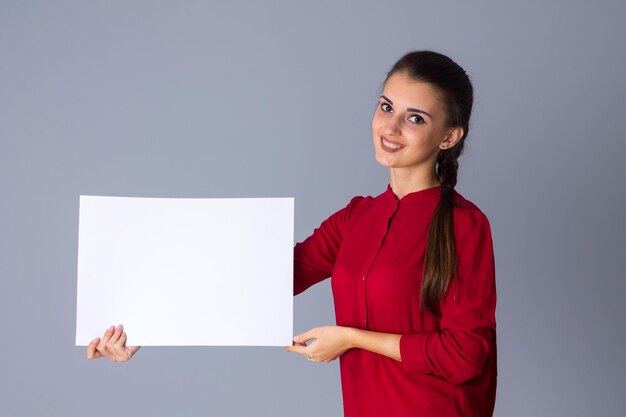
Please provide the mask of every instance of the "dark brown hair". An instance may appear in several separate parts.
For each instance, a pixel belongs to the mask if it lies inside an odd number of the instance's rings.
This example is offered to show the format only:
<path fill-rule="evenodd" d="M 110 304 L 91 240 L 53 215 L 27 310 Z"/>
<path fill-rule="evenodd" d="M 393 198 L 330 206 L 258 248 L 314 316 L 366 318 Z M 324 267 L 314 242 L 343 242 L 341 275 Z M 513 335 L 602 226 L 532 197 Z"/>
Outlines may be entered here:
<path fill-rule="evenodd" d="M 457 182 L 458 158 L 461 154 L 465 139 L 469 131 L 469 123 L 473 101 L 473 88 L 470 80 L 465 71 L 447 56 L 431 51 L 414 51 L 403 55 L 388 72 L 385 83 L 393 73 L 404 73 L 414 80 L 428 83 L 439 93 L 447 116 L 447 127 L 460 127 L 464 130 L 462 137 L 453 147 L 442 150 L 438 154 L 436 171 L 441 183 L 441 197 L 430 222 L 421 289 L 421 305 L 424 310 L 436 316 L 440 315 L 440 300 L 450 284 L 451 278 L 456 275 L 457 262 L 454 244 L 453 221 L 453 191 Z"/>

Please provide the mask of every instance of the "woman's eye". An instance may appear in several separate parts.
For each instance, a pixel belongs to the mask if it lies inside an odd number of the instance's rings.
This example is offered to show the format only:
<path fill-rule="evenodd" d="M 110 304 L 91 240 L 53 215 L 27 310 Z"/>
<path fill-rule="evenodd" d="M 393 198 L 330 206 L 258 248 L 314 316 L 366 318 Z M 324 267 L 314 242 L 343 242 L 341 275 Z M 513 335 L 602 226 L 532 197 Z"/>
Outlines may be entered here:
<path fill-rule="evenodd" d="M 384 112 L 389 112 L 393 109 L 391 107 L 388 103 L 382 103 L 381 102 L 380 107 Z"/>
<path fill-rule="evenodd" d="M 413 115 L 408 119 L 410 120 L 414 123 L 418 124 L 422 124 L 424 123 L 424 119 L 421 116 L 417 115 Z"/>

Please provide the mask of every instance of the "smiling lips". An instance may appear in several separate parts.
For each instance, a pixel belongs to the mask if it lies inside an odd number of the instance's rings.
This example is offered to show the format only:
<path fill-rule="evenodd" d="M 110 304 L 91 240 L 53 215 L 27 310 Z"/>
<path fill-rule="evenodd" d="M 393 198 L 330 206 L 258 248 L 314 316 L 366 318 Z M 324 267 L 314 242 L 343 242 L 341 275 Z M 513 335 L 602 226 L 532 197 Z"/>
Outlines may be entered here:
<path fill-rule="evenodd" d="M 396 152 L 404 148 L 404 146 L 398 143 L 389 140 L 381 136 L 381 145 L 382 149 L 386 151 L 391 153 Z"/>

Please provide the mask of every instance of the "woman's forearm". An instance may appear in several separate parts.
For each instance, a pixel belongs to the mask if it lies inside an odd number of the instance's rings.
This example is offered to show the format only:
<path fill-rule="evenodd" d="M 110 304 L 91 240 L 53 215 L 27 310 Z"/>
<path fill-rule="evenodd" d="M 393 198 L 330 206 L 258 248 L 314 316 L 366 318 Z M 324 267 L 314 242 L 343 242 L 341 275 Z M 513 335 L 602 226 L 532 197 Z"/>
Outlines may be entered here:
<path fill-rule="evenodd" d="M 352 348 L 358 348 L 363 349 L 386 356 L 398 361 L 401 361 L 400 349 L 400 341 L 401 335 L 397 334 L 383 333 L 370 331 L 354 328 L 350 328 L 349 333 L 349 343 Z"/>

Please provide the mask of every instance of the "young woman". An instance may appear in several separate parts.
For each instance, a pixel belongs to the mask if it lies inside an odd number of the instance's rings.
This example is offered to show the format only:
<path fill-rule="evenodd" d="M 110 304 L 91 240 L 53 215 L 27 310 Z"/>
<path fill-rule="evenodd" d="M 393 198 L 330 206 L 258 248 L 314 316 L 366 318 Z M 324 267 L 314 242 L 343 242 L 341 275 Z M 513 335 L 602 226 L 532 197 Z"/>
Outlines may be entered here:
<path fill-rule="evenodd" d="M 476 206 L 456 191 L 458 162 L 468 131 L 473 99 L 472 85 L 464 70 L 445 55 L 429 51 L 414 51 L 403 56 L 388 72 L 373 118 L 372 128 L 376 160 L 390 170 L 390 181 L 385 192 L 375 197 L 354 197 L 347 206 L 329 217 L 309 237 L 294 247 L 294 289 L 295 295 L 331 276 L 337 325 L 314 328 L 294 338 L 294 344 L 284 350 L 302 355 L 312 362 L 329 362 L 339 357 L 345 417 L 386 416 L 491 416 L 494 408 L 496 384 L 495 287 L 495 267 L 490 226 L 487 218 Z M 97 338 L 87 348 L 88 358 L 107 357 L 113 361 L 127 361 L 139 347 L 126 347 L 124 330 L 119 326 L 107 331 L 102 339 Z"/>
<path fill-rule="evenodd" d="M 385 192 L 375 197 L 354 197 L 345 208 L 327 218 L 304 242 L 296 244 L 294 255 L 294 282 L 296 294 L 331 275 L 337 326 L 320 327 L 296 336 L 294 345 L 285 350 L 302 354 L 311 361 L 327 362 L 340 357 L 345 416 L 491 416 L 494 408 L 496 383 L 495 291 L 495 268 L 490 227 L 486 216 L 472 203 L 455 191 L 458 162 L 468 131 L 473 98 L 472 85 L 464 70 L 446 56 L 428 51 L 416 51 L 403 56 L 388 73 L 371 123 L 377 162 L 390 169 L 390 182 Z"/>

